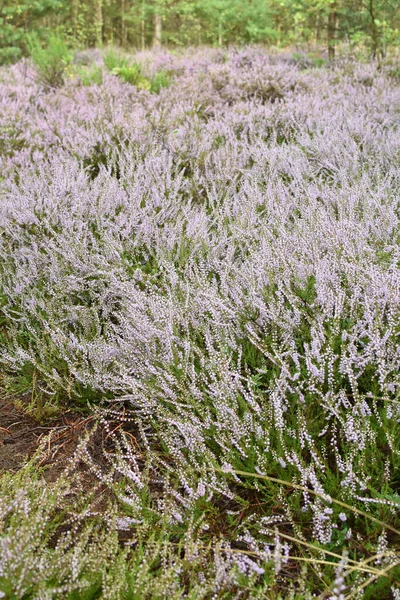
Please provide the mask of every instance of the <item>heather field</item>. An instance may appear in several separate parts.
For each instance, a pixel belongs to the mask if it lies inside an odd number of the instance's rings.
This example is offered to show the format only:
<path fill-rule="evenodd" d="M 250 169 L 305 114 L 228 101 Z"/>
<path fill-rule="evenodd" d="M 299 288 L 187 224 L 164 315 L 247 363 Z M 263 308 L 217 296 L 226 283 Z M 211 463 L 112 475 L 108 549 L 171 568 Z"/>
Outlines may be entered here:
<path fill-rule="evenodd" d="M 154 51 L 123 57 L 115 51 L 85 51 L 57 73 L 26 60 L 0 71 L 0 599 L 208 600 L 237 599 L 284 600 L 400 600 L 400 65 L 344 61 L 329 65 L 249 47 L 238 50 Z"/>

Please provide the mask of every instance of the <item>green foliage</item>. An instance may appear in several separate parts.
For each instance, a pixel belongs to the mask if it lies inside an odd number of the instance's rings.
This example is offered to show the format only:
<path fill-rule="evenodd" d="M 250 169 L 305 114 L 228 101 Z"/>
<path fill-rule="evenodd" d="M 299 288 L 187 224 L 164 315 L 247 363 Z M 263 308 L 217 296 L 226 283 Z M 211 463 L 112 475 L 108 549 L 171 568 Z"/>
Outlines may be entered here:
<path fill-rule="evenodd" d="M 38 82 L 44 86 L 50 88 L 57 88 L 63 85 L 67 67 L 72 63 L 72 55 L 67 46 L 64 40 L 54 35 L 50 35 L 46 47 L 43 47 L 40 41 L 36 35 L 31 35 L 28 39 L 28 46 L 30 54 L 36 70 Z"/>
<path fill-rule="evenodd" d="M 5 64 L 13 63 L 20 59 L 22 55 L 22 51 L 19 47 L 10 45 L 6 47 L 0 48 L 0 65 Z"/>
<path fill-rule="evenodd" d="M 141 66 L 135 62 L 130 62 L 128 58 L 113 48 L 110 48 L 104 56 L 104 63 L 107 69 L 113 74 L 119 77 L 127 83 L 134 85 L 140 89 L 150 89 L 151 85 L 149 81 L 143 75 Z"/>
<path fill-rule="evenodd" d="M 172 79 L 171 75 L 167 71 L 162 70 L 157 72 L 155 76 L 151 79 L 150 86 L 150 92 L 158 94 L 162 88 L 166 88 L 170 86 Z"/>
<path fill-rule="evenodd" d="M 294 60 L 299 68 L 307 69 L 310 68 L 321 68 L 327 65 L 327 60 L 315 54 L 311 53 L 304 54 L 299 52 L 293 52 L 292 55 L 293 60 Z"/>
<path fill-rule="evenodd" d="M 396 67 L 398 68 L 394 68 L 390 69 L 388 73 L 390 77 L 396 80 L 399 80 L 400 82 L 400 67 Z"/>
<path fill-rule="evenodd" d="M 113 48 L 110 48 L 103 56 L 104 65 L 110 72 L 114 72 L 115 70 L 122 69 L 129 67 L 129 63 L 128 58 L 121 53 L 117 51 Z"/>
<path fill-rule="evenodd" d="M 93 65 L 90 67 L 86 67 L 84 66 L 78 67 L 74 70 L 83 86 L 100 85 L 103 83 L 103 72 L 102 68 L 98 65 Z"/>
<path fill-rule="evenodd" d="M 51 32 L 57 31 L 80 47 L 107 44 L 118 44 L 123 47 L 145 47 L 161 41 L 177 46 L 194 45 L 209 43 L 220 46 L 233 43 L 265 43 L 280 46 L 296 45 L 325 46 L 333 57 L 336 45 L 345 44 L 347 52 L 354 52 L 356 48 L 360 48 L 375 58 L 383 58 L 389 48 L 399 46 L 400 14 L 395 3 L 382 0 L 370 0 L 364 3 L 360 0 L 301 0 L 297 3 L 290 0 L 254 0 L 248 3 L 237 0 L 182 0 L 172 3 L 161 0 L 135 3 L 131 0 L 103 2 L 99 0 L 81 0 L 77 3 L 66 0 L 24 0 L 23 4 L 16 0 L 3 0 L 0 10 L 0 64 L 16 61 L 27 51 L 27 33 L 36 32 L 42 40 Z M 120 63 L 106 68 L 111 70 L 128 66 Z"/>
<path fill-rule="evenodd" d="M 141 65 L 135 62 L 131 64 L 113 68 L 111 71 L 112 74 L 116 75 L 128 83 L 135 86 L 139 89 L 144 90 L 148 90 L 153 93 L 158 94 L 162 90 L 160 89 L 169 87 L 172 81 L 172 77 L 168 72 L 161 70 L 152 77 L 149 78 L 144 76 Z"/>
<path fill-rule="evenodd" d="M 19 59 L 22 56 L 21 43 L 23 36 L 23 31 L 15 28 L 10 21 L 13 13 L 6 12 L 5 8 L 0 9 L 0 65 L 11 63 Z"/>
<path fill-rule="evenodd" d="M 54 31 L 56 24 L 51 22 L 51 15 L 57 15 L 58 23 L 62 20 L 65 15 L 66 3 L 64 0 L 24 0 L 22 3 L 15 0 L 3 0 L 0 4 L 0 64 L 14 62 L 26 54 L 28 43 L 29 33 L 33 32 L 37 33 L 40 37 L 46 37 L 46 28 L 48 33 Z M 47 21 L 47 29 L 45 25 L 45 18 Z"/>
<path fill-rule="evenodd" d="M 134 62 L 132 65 L 114 68 L 111 72 L 116 75 L 122 79 L 127 83 L 134 85 L 139 89 L 147 90 L 150 89 L 150 82 L 142 75 L 140 66 Z"/>

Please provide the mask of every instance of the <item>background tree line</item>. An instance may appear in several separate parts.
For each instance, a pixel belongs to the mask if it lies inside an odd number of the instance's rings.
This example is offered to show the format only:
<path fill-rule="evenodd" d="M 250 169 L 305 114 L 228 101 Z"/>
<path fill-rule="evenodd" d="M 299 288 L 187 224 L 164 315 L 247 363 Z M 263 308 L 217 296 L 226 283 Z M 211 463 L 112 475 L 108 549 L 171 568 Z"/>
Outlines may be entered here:
<path fill-rule="evenodd" d="M 373 57 L 383 55 L 388 47 L 399 44 L 400 18 L 400 2 L 396 0 L 22 0 L 2 0 L 0 7 L 0 62 L 10 62 L 19 58 L 27 51 L 27 35 L 35 31 L 44 40 L 49 32 L 56 32 L 78 47 L 116 44 L 125 47 L 143 48 L 162 44 L 180 46 L 208 44 L 221 46 L 234 43 L 264 43 L 277 46 L 300 45 L 325 45 L 331 59 L 335 56 L 335 49 L 339 43 L 345 42 L 350 46 L 362 46 L 367 48 Z"/>

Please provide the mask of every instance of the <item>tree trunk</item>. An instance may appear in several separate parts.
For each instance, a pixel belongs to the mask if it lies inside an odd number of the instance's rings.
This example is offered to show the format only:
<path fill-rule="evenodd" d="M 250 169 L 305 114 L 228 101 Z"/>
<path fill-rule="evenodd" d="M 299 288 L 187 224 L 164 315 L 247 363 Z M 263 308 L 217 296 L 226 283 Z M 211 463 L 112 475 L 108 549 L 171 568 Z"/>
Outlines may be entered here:
<path fill-rule="evenodd" d="M 78 1 L 80 0 L 72 0 L 71 4 L 72 20 L 72 34 L 75 41 L 77 40 L 78 34 Z"/>
<path fill-rule="evenodd" d="M 120 32 L 121 40 L 121 45 L 126 47 L 127 43 L 127 31 L 125 19 L 126 5 L 126 4 L 125 0 L 121 0 L 120 8 L 121 12 L 121 28 Z"/>
<path fill-rule="evenodd" d="M 145 50 L 145 21 L 144 16 L 141 21 L 141 46 L 142 50 Z"/>
<path fill-rule="evenodd" d="M 330 11 L 328 17 L 328 55 L 329 61 L 333 61 L 335 58 L 335 47 L 336 35 L 337 19 L 336 4 L 335 2 L 331 4 Z"/>
<path fill-rule="evenodd" d="M 371 49 L 372 59 L 376 59 L 378 53 L 379 47 L 379 35 L 378 28 L 376 22 L 376 17 L 375 13 L 374 0 L 369 0 L 368 10 L 371 20 Z"/>
<path fill-rule="evenodd" d="M 145 0 L 142 0 L 142 10 L 140 26 L 141 38 L 141 46 L 142 50 L 145 50 Z"/>
<path fill-rule="evenodd" d="M 102 0 L 96 0 L 95 11 L 95 22 L 96 40 L 96 44 L 99 48 L 102 46 L 103 36 L 103 19 Z"/>
<path fill-rule="evenodd" d="M 154 16 L 154 32 L 153 47 L 157 47 L 161 46 L 162 26 L 162 18 L 160 14 L 156 13 Z"/>
<path fill-rule="evenodd" d="M 318 12 L 316 20 L 315 33 L 315 40 L 317 46 L 321 39 L 321 14 L 319 13 Z"/>

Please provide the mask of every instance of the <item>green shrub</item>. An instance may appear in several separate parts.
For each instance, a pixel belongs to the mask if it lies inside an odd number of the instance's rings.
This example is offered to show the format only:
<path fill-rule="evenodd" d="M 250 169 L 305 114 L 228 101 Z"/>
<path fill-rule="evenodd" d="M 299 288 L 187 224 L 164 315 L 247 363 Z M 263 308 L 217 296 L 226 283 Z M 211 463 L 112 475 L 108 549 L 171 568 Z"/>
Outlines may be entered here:
<path fill-rule="evenodd" d="M 111 72 L 115 72 L 115 69 L 120 69 L 124 68 L 129 67 L 129 63 L 127 58 L 120 53 L 111 48 L 105 54 L 103 58 L 104 64 L 107 69 Z"/>
<path fill-rule="evenodd" d="M 18 61 L 22 57 L 22 53 L 21 49 L 15 46 L 7 46 L 9 47 L 0 48 L 0 65 L 13 63 Z"/>
<path fill-rule="evenodd" d="M 43 47 L 37 36 L 32 35 L 28 37 L 28 49 L 36 70 L 38 82 L 46 87 L 53 88 L 61 87 L 64 82 L 65 73 L 67 68 L 72 63 L 72 56 L 64 40 L 54 35 L 50 36 L 46 47 Z"/>
<path fill-rule="evenodd" d="M 150 92 L 158 94 L 162 88 L 166 88 L 170 86 L 172 80 L 171 76 L 167 71 L 161 70 L 151 79 L 150 86 Z"/>
<path fill-rule="evenodd" d="M 149 90 L 151 89 L 151 83 L 147 78 L 142 75 L 141 68 L 137 63 L 133 63 L 132 65 L 128 66 L 121 67 L 113 69 L 112 73 L 118 76 L 126 82 L 130 84 L 135 85 L 138 89 Z"/>
<path fill-rule="evenodd" d="M 123 69 L 117 74 L 126 82 L 136 86 L 139 89 L 146 90 L 150 90 L 151 86 L 150 81 L 141 74 L 137 72 L 134 66 Z"/>
<path fill-rule="evenodd" d="M 129 62 L 128 58 L 111 48 L 104 56 L 104 63 L 107 69 L 114 75 L 118 76 L 124 81 L 132 85 L 134 85 L 139 89 L 150 90 L 152 86 L 152 82 L 143 75 L 141 65 L 135 62 L 131 63 Z M 157 84 L 159 88 L 161 84 Z"/>
<path fill-rule="evenodd" d="M 398 68 L 393 68 L 388 71 L 389 77 L 394 78 L 392 79 L 400 80 L 400 67 L 396 67 Z"/>
<path fill-rule="evenodd" d="M 317 54 L 311 53 L 306 54 L 297 52 L 292 52 L 292 59 L 297 65 L 300 69 L 304 69 L 321 68 L 327 65 L 329 62 Z"/>
<path fill-rule="evenodd" d="M 93 65 L 90 68 L 86 67 L 78 67 L 76 70 L 77 75 L 82 85 L 86 86 L 97 85 L 101 85 L 103 81 L 103 72 L 102 68 L 98 65 Z"/>
<path fill-rule="evenodd" d="M 316 57 L 309 57 L 311 62 L 312 67 L 318 68 L 322 68 L 326 66 L 328 63 L 329 62 L 325 59 L 319 56 L 314 56 Z"/>

